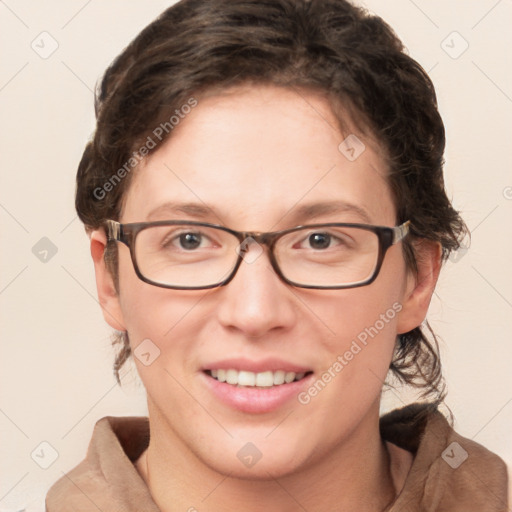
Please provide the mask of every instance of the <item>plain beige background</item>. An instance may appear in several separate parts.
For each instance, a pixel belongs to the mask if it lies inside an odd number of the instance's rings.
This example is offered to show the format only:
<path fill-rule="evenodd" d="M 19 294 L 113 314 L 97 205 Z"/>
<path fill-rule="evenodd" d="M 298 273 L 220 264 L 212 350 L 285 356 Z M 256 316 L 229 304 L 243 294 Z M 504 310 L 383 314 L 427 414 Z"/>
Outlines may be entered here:
<path fill-rule="evenodd" d="M 97 301 L 87 238 L 74 212 L 74 177 L 83 148 L 94 127 L 93 94 L 95 84 L 108 64 L 144 26 L 172 2 L 163 1 L 77 0 L 40 2 L 25 0 L 0 0 L 0 127 L 1 172 L 0 205 L 1 244 L 0 259 L 1 385 L 0 390 L 0 510 L 19 510 L 40 503 L 49 485 L 83 458 L 95 421 L 106 415 L 145 415 L 144 393 L 133 370 L 126 368 L 123 388 L 117 387 L 111 371 L 113 352 L 109 342 L 110 330 L 104 322 Z M 512 0 L 368 0 L 363 4 L 387 20 L 432 78 L 437 88 L 441 112 L 447 126 L 446 185 L 456 207 L 461 210 L 473 236 L 471 248 L 458 253 L 444 268 L 428 318 L 442 338 L 442 354 L 449 393 L 447 403 L 455 415 L 457 431 L 499 453 L 510 464 L 512 460 L 512 393 L 510 364 L 512 357 L 512 156 L 512 76 L 508 53 L 512 45 Z M 387 392 L 384 408 L 400 405 L 402 397 Z"/>

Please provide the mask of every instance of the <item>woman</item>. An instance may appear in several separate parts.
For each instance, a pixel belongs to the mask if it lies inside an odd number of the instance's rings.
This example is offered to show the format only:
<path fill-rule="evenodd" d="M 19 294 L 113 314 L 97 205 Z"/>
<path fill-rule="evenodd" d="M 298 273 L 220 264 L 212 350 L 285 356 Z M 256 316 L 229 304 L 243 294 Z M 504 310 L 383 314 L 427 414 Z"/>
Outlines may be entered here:
<path fill-rule="evenodd" d="M 54 485 L 47 497 L 47 510 L 220 511 L 226 510 L 507 511 L 505 464 L 482 446 L 456 434 L 437 409 L 444 396 L 436 342 L 424 320 L 442 263 L 458 246 L 467 229 L 445 195 L 442 172 L 445 137 L 432 83 L 419 65 L 405 54 L 399 40 L 383 21 L 343 1 L 271 0 L 267 1 L 181 0 L 146 28 L 106 71 L 97 100 L 97 129 L 82 158 L 77 175 L 76 209 L 90 236 L 99 298 L 107 322 L 119 333 L 115 374 L 132 354 L 148 396 L 149 418 L 105 418 L 97 423 L 86 459 Z M 379 418 L 380 398 L 387 374 L 422 391 L 423 401 Z"/>

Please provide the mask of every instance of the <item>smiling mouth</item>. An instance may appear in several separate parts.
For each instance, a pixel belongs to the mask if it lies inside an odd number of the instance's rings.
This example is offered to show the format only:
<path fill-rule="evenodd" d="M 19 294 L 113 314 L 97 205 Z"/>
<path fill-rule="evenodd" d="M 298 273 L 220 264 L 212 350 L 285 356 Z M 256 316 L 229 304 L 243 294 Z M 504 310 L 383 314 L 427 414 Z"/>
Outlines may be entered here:
<path fill-rule="evenodd" d="M 217 369 L 215 370 L 206 370 L 205 373 L 219 382 L 228 384 L 239 387 L 256 387 L 267 388 L 285 385 L 290 383 L 299 381 L 312 373 L 311 371 L 303 373 L 287 372 L 282 370 L 274 371 L 254 372 L 232 369 Z"/>

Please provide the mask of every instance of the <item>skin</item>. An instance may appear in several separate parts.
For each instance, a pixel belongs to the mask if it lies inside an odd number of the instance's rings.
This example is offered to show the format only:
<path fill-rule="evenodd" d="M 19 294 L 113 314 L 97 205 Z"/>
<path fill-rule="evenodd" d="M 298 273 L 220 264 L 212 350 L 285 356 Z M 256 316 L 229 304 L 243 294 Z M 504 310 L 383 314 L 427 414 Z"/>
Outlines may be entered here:
<path fill-rule="evenodd" d="M 397 493 L 391 477 L 389 454 L 378 430 L 380 396 L 394 349 L 396 336 L 419 325 L 425 317 L 439 271 L 441 250 L 437 244 L 422 242 L 417 276 L 407 270 L 400 243 L 389 248 L 377 281 L 368 286 L 343 290 L 310 290 L 290 287 L 281 281 L 270 266 L 266 251 L 251 264 L 243 263 L 234 279 L 226 286 L 209 290 L 188 291 L 163 289 L 144 283 L 136 277 L 127 247 L 119 243 L 119 294 L 102 258 L 106 240 L 103 230 L 91 233 L 91 251 L 95 265 L 99 298 L 107 321 L 113 328 L 128 332 L 133 349 L 147 337 L 160 348 L 160 356 L 148 367 L 134 359 L 147 392 L 151 434 L 150 446 L 136 464 L 161 511 L 193 510 L 208 511 L 244 510 L 295 511 L 301 507 L 314 511 L 347 510 L 381 511 Z M 386 164 L 377 147 L 360 135 L 367 149 L 352 163 L 337 148 L 348 133 L 341 134 L 327 102 L 318 94 L 268 86 L 239 87 L 201 100 L 174 132 L 137 170 L 123 205 L 121 222 L 174 219 L 204 220 L 239 230 L 272 231 L 314 222 L 359 222 L 390 226 L 396 225 L 396 211 L 386 179 Z M 220 402 L 205 386 L 201 370 L 206 363 L 230 357 L 258 360 L 272 356 L 312 369 L 315 381 L 346 351 L 359 333 L 376 322 L 396 302 L 403 308 L 306 406 L 293 399 L 275 411 L 261 414 L 242 413 Z M 334 200 L 350 202 L 367 211 L 368 220 L 353 211 L 302 219 L 294 216 L 301 205 Z M 211 207 L 211 213 L 200 219 L 178 212 L 162 211 L 150 218 L 150 211 L 170 201 L 194 202 Z M 243 466 L 236 454 L 247 442 L 253 443 L 263 455 L 251 469 Z"/>

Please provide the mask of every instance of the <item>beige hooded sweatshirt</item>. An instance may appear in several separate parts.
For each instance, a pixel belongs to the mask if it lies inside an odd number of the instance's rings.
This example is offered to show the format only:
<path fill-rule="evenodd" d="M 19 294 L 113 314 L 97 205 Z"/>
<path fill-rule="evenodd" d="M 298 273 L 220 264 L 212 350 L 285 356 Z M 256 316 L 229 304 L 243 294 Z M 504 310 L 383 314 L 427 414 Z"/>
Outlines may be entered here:
<path fill-rule="evenodd" d="M 400 482 L 395 501 L 388 507 L 387 512 L 508 512 L 507 493 L 507 470 L 503 460 L 482 446 L 457 434 L 439 412 L 421 404 L 414 404 L 384 415 L 380 421 L 381 436 L 387 443 L 390 455 L 392 474 L 395 482 Z M 133 464 L 149 444 L 149 420 L 143 417 L 105 417 L 96 423 L 86 458 L 77 466 L 53 485 L 46 497 L 46 512 L 89 512 L 99 510 L 103 512 L 160 512 L 145 483 Z"/>

